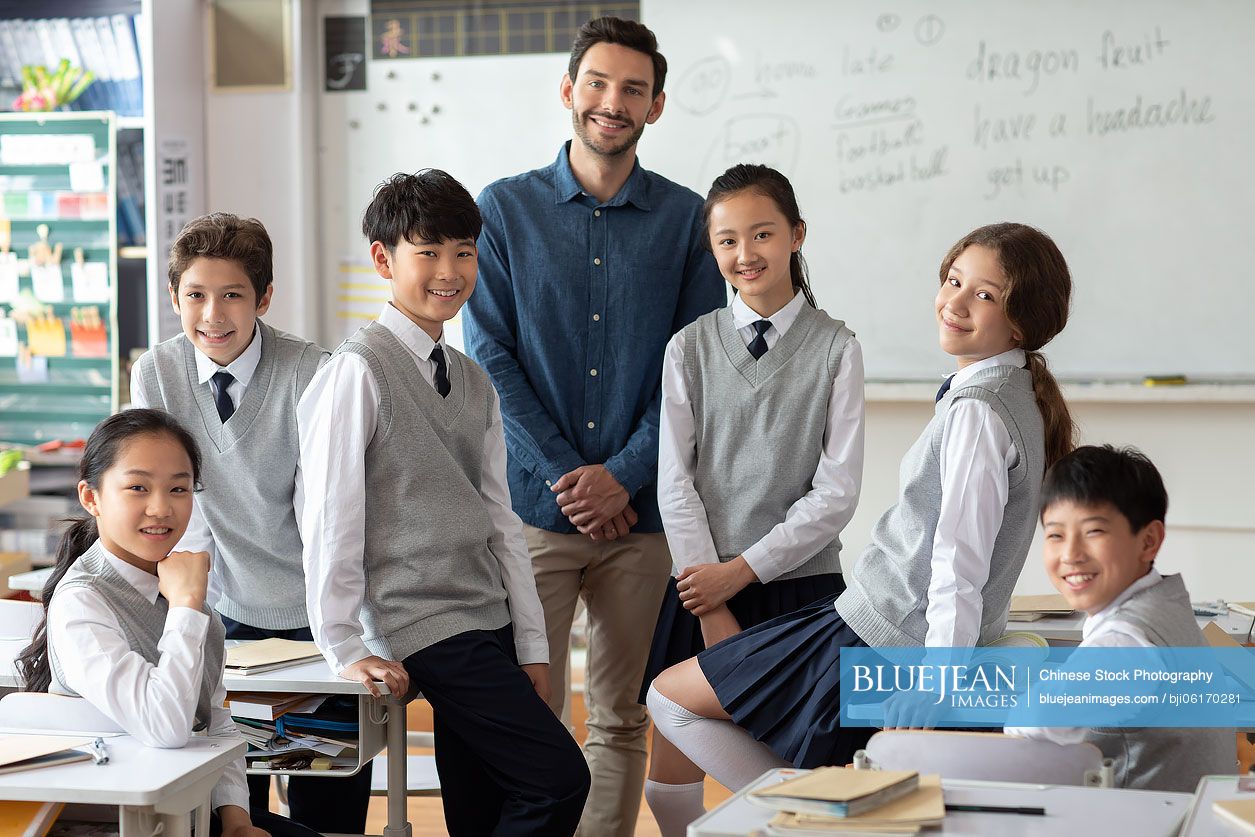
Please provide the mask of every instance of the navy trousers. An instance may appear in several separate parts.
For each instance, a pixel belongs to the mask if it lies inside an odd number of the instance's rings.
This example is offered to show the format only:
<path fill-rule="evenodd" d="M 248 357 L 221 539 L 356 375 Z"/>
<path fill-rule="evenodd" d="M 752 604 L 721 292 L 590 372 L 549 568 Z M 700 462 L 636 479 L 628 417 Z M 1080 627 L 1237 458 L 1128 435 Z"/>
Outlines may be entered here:
<path fill-rule="evenodd" d="M 288 778 L 288 800 L 291 820 L 319 833 L 364 834 L 371 787 L 371 769 L 368 765 L 354 776 L 332 778 L 297 776 Z M 308 627 L 292 629 L 264 629 L 246 625 L 222 616 L 227 639 L 254 640 L 274 637 L 300 641 L 312 641 L 312 634 Z M 249 775 L 247 779 L 250 795 L 250 808 L 256 823 L 258 813 L 269 813 L 269 797 L 270 777 Z"/>
<path fill-rule="evenodd" d="M 589 771 L 577 743 L 539 695 L 517 662 L 511 625 L 492 631 L 467 631 L 412 654 L 403 661 L 413 689 L 420 691 L 433 707 L 436 758 L 447 828 L 451 837 L 509 837 L 531 835 L 561 837 L 575 833 L 590 785 Z"/>

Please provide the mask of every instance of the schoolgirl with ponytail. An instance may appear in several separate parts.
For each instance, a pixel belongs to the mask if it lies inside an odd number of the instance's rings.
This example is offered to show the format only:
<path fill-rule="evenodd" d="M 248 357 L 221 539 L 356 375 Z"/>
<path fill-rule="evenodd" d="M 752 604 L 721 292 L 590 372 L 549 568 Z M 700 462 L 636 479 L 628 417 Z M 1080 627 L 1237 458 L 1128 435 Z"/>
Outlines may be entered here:
<path fill-rule="evenodd" d="M 208 553 L 172 552 L 188 525 L 200 473 L 200 455 L 193 437 L 171 416 L 160 410 L 133 408 L 102 421 L 89 437 L 79 467 L 78 499 L 89 516 L 72 522 L 60 541 L 54 570 L 42 593 L 46 616 L 16 664 L 25 690 L 81 696 L 134 737 L 149 746 L 175 748 L 185 745 L 193 731 L 236 739 L 239 735 L 226 708 L 223 682 L 224 630 L 220 620 L 205 604 L 209 567 Z M 226 770 L 211 794 L 214 832 L 230 837 L 262 837 L 267 834 L 314 834 L 282 818 L 267 814 L 265 831 L 250 819 L 243 758 Z"/>
<path fill-rule="evenodd" d="M 1011 596 L 1035 532 L 1044 469 L 1073 448 L 1074 423 L 1040 349 L 1066 325 L 1072 284 L 1064 257 L 1046 234 L 1023 224 L 996 224 L 978 229 L 961 238 L 943 258 L 934 306 L 941 348 L 956 360 L 957 369 L 938 390 L 933 418 L 901 462 L 899 500 L 878 521 L 856 565 L 845 573 L 846 591 L 741 633 L 662 673 L 654 681 L 647 699 L 657 729 L 686 757 L 729 788 L 738 789 L 771 767 L 846 764 L 874 730 L 843 728 L 839 722 L 841 649 L 859 646 L 968 647 L 993 641 L 1003 633 Z M 907 702 L 886 704 L 885 726 L 916 726 Z"/>
<path fill-rule="evenodd" d="M 729 307 L 706 314 L 672 337 L 664 357 L 660 427 L 658 498 L 675 574 L 664 595 L 646 670 L 645 688 L 655 675 L 736 633 L 842 591 L 839 535 L 854 513 L 860 493 L 863 458 L 863 365 L 860 345 L 847 325 L 817 308 L 800 251 L 807 232 L 791 184 L 782 173 L 763 165 L 736 165 L 714 180 L 705 203 L 706 241 L 723 275 L 738 294 Z M 645 795 L 664 836 L 682 834 L 688 822 L 701 812 L 703 773 L 662 737 L 655 735 Z"/>

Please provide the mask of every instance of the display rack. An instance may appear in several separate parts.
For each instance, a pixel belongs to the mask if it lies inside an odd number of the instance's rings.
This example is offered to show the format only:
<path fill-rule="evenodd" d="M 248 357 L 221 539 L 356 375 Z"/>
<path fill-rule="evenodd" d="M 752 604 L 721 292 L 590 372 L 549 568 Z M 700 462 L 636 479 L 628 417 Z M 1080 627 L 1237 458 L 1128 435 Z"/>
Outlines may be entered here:
<path fill-rule="evenodd" d="M 0 442 L 34 443 L 85 438 L 96 424 L 118 408 L 116 130 L 114 113 L 101 111 L 30 114 L 0 113 Z"/>

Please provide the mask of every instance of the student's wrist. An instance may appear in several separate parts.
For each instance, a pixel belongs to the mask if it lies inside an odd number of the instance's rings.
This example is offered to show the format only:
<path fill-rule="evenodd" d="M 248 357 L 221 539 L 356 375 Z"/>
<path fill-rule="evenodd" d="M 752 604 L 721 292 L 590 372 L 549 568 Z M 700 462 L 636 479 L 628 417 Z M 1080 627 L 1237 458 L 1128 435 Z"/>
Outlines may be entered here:
<path fill-rule="evenodd" d="M 168 598 L 168 603 L 170 607 L 182 607 L 197 611 L 203 610 L 204 598 L 189 594 L 187 595 L 176 595 Z"/>
<path fill-rule="evenodd" d="M 759 581 L 759 577 L 749 563 L 744 555 L 740 555 L 731 562 L 736 569 L 736 581 L 743 588 L 751 584 Z"/>

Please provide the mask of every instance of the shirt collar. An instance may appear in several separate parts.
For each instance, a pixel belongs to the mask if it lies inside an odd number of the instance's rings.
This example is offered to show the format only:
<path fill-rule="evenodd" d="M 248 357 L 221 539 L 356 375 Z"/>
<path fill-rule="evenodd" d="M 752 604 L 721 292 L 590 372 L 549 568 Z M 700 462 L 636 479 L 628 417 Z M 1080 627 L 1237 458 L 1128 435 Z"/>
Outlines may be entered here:
<path fill-rule="evenodd" d="M 802 293 L 798 292 L 789 302 L 774 314 L 768 317 L 763 317 L 748 306 L 743 300 L 739 293 L 734 296 L 731 308 L 734 325 L 738 330 L 762 319 L 768 320 L 782 338 L 796 320 L 805 301 Z"/>
<path fill-rule="evenodd" d="M 585 193 L 570 165 L 569 156 L 572 141 L 569 140 L 562 146 L 554 163 L 555 176 L 554 181 L 556 203 L 568 202 Z M 627 180 L 618 193 L 602 205 L 609 206 L 621 206 L 628 202 L 645 212 L 651 209 L 648 197 L 648 184 L 644 170 L 637 159 Z"/>
<path fill-rule="evenodd" d="M 209 381 L 219 371 L 227 371 L 243 387 L 247 388 L 261 359 L 262 341 L 260 335 L 260 321 L 255 324 L 253 336 L 249 344 L 241 355 L 225 367 L 220 366 L 197 348 L 194 349 L 199 383 L 203 384 Z"/>
<path fill-rule="evenodd" d="M 956 389 L 975 376 L 978 372 L 998 366 L 1013 366 L 1019 368 L 1024 367 L 1027 362 L 1026 354 L 1022 349 L 1014 348 L 1006 352 L 978 361 L 967 366 L 953 375 L 950 388 Z"/>
<path fill-rule="evenodd" d="M 99 544 L 101 552 L 115 571 L 151 603 L 155 603 L 159 593 L 159 581 L 158 576 L 130 564 L 117 557 L 100 542 Z"/>
<path fill-rule="evenodd" d="M 1132 583 L 1113 599 L 1103 610 L 1087 618 L 1082 629 L 1083 640 L 1087 638 L 1103 623 L 1111 618 L 1120 605 L 1135 595 L 1159 583 L 1163 578 L 1153 566 L 1146 574 Z"/>
<path fill-rule="evenodd" d="M 444 349 L 443 331 L 439 341 L 433 341 L 429 335 L 390 303 L 386 303 L 383 311 L 378 319 L 379 324 L 385 327 L 391 332 L 413 353 L 421 360 L 429 360 L 432 351 L 438 342 Z"/>

